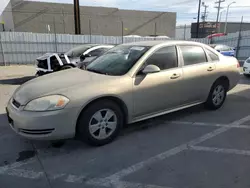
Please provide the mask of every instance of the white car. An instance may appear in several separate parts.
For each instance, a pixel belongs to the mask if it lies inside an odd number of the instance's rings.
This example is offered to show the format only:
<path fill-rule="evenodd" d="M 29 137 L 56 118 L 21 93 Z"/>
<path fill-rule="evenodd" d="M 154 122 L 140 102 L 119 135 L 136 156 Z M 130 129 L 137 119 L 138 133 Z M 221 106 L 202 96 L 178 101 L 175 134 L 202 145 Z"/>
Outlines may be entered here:
<path fill-rule="evenodd" d="M 243 67 L 243 73 L 246 77 L 250 77 L 250 56 L 249 58 L 245 60 Z"/>
<path fill-rule="evenodd" d="M 89 44 L 85 44 L 76 47 L 70 50 L 64 54 L 51 53 L 47 53 L 40 57 L 35 60 L 37 60 L 36 69 L 37 71 L 36 76 L 42 76 L 42 75 L 67 69 L 77 67 L 82 68 L 86 66 L 96 58 L 100 56 L 108 50 L 115 46 L 111 45 Z"/>

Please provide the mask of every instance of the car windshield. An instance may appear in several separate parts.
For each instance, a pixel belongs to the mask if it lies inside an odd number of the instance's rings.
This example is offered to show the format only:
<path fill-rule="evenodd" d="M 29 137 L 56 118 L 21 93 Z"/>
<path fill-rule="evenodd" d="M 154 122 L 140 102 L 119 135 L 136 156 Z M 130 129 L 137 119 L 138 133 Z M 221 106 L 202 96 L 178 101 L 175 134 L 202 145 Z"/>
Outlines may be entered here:
<path fill-rule="evenodd" d="M 95 60 L 90 64 L 87 66 L 87 70 L 93 72 L 110 75 L 123 75 L 127 73 L 139 59 L 147 50 L 151 47 L 145 46 L 125 45 L 122 45 L 115 47 L 106 53 Z"/>
<path fill-rule="evenodd" d="M 72 49 L 65 53 L 65 56 L 66 54 L 69 58 L 73 58 L 80 57 L 80 55 L 84 53 L 84 52 L 90 48 L 92 47 L 89 45 L 85 45 L 83 46 L 79 46 Z"/>

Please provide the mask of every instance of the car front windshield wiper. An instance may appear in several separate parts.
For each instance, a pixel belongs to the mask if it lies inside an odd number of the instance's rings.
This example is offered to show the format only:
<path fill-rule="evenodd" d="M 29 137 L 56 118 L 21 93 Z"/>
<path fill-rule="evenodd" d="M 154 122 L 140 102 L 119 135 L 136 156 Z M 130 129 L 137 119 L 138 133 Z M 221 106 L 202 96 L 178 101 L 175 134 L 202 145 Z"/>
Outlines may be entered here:
<path fill-rule="evenodd" d="M 85 69 L 88 71 L 96 73 L 108 75 L 108 74 L 99 70 L 91 69 Z"/>

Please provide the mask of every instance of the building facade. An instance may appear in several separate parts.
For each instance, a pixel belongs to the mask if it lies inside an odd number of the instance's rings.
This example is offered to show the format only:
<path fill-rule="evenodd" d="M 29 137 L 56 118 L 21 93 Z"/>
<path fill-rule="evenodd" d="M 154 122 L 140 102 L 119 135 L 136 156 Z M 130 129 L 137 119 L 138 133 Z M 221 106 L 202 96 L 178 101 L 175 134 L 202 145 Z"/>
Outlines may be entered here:
<path fill-rule="evenodd" d="M 92 7 L 80 6 L 81 28 L 81 33 L 84 34 L 111 36 L 132 35 L 148 36 L 153 35 L 165 35 L 171 37 L 175 37 L 176 17 L 176 13 L 168 12 L 139 11 L 133 10 L 124 10 L 116 8 Z M 28 32 L 43 33 L 57 33 L 74 34 L 74 21 L 73 4 L 48 3 L 44 2 L 35 2 L 19 0 L 11 0 L 2 16 L 5 22 L 5 27 L 6 31 Z"/>
<path fill-rule="evenodd" d="M 217 26 L 216 27 L 216 22 L 202 22 L 198 24 L 200 25 L 199 26 L 198 33 L 199 31 L 198 38 L 204 38 L 211 34 L 216 33 L 224 33 L 225 22 L 219 22 Z M 242 23 L 242 24 L 239 22 L 228 22 L 227 25 L 227 33 L 235 33 L 239 31 L 240 29 L 240 24 L 241 26 L 241 30 L 244 31 L 250 30 L 250 23 Z M 192 23 L 191 26 L 191 38 L 197 38 L 197 23 Z"/>

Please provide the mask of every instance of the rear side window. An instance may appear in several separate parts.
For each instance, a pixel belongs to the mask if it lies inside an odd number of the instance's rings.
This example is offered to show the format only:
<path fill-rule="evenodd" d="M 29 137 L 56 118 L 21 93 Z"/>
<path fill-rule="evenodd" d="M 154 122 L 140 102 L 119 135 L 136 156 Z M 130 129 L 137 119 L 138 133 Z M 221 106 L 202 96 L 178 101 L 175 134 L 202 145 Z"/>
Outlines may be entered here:
<path fill-rule="evenodd" d="M 250 63 L 250 58 L 249 58 L 245 61 L 248 63 Z"/>
<path fill-rule="evenodd" d="M 204 51 L 202 47 L 196 46 L 180 46 L 180 47 L 182 54 L 184 62 L 184 64 L 185 66 L 201 63 L 207 62 L 207 59 Z"/>
<path fill-rule="evenodd" d="M 206 50 L 206 51 L 208 55 L 212 61 L 219 61 L 219 58 L 216 54 L 209 50 Z"/>
<path fill-rule="evenodd" d="M 146 64 L 149 65 L 154 65 L 158 66 L 161 70 L 164 70 L 172 68 L 178 67 L 177 58 L 177 54 L 176 47 L 174 46 L 167 46 L 169 47 L 164 47 L 160 49 L 155 52 L 146 60 Z"/>

